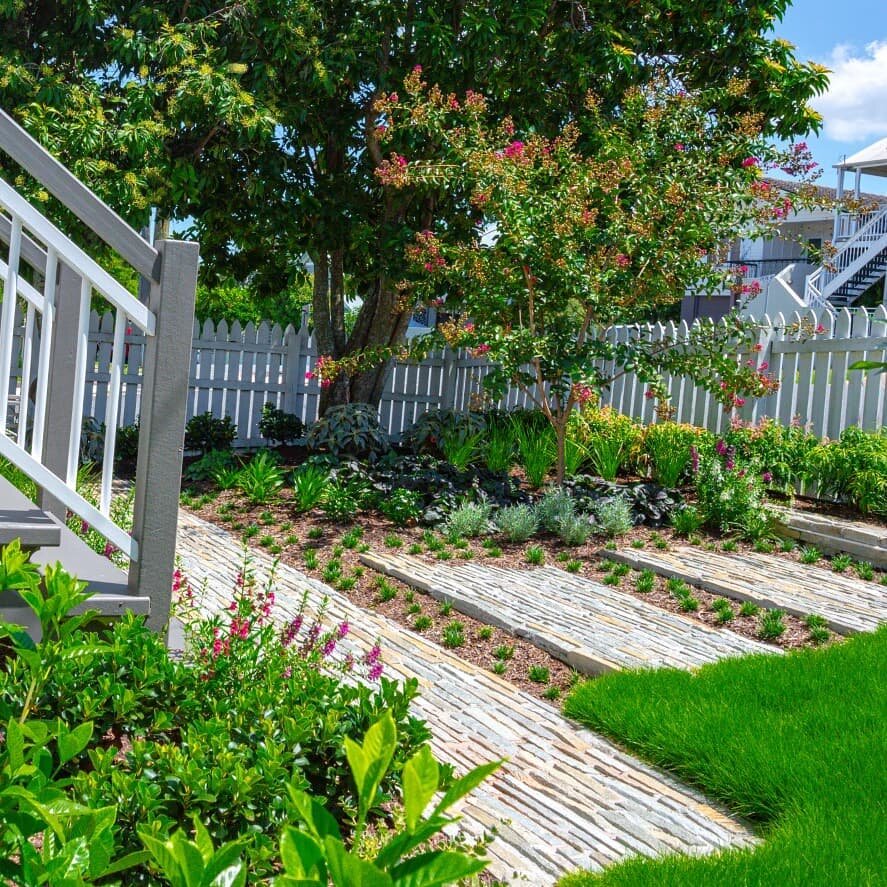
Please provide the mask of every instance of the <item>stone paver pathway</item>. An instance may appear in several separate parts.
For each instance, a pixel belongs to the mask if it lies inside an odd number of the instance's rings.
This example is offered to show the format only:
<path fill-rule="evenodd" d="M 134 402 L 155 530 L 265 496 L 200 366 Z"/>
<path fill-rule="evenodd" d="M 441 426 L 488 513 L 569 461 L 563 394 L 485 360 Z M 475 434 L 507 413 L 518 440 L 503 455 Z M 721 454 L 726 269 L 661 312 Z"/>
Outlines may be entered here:
<path fill-rule="evenodd" d="M 413 709 L 433 729 L 435 753 L 461 770 L 492 759 L 508 758 L 503 768 L 467 799 L 462 808 L 464 830 L 475 837 L 494 826 L 500 830 L 490 848 L 493 874 L 505 879 L 516 873 L 532 885 L 550 885 L 563 873 L 579 868 L 599 868 L 633 854 L 655 855 L 672 852 L 699 854 L 754 842 L 748 830 L 692 790 L 616 748 L 611 742 L 562 718 L 553 707 L 372 612 L 361 609 L 339 593 L 283 564 L 277 569 L 275 617 L 286 619 L 294 615 L 305 589 L 315 606 L 328 595 L 330 620 L 348 619 L 353 628 L 347 640 L 367 648 L 380 637 L 388 676 L 418 678 L 422 694 Z M 243 559 L 239 542 L 224 531 L 184 512 L 180 516 L 178 554 L 195 587 L 206 581 L 205 607 L 211 611 L 224 607 Z M 251 558 L 258 575 L 270 568 L 271 559 L 256 551 Z"/>
<path fill-rule="evenodd" d="M 825 618 L 832 630 L 844 634 L 875 630 L 879 624 L 887 620 L 887 589 L 873 582 L 866 582 L 847 575 L 769 555 L 753 553 L 722 554 L 683 546 L 664 551 L 626 549 L 606 553 L 611 559 L 629 564 L 636 569 L 649 569 L 665 576 L 676 576 L 707 591 L 740 600 L 749 600 L 761 606 L 781 609 L 795 616 L 818 614 Z"/>
<path fill-rule="evenodd" d="M 775 652 L 773 648 L 724 629 L 715 630 L 688 618 L 659 608 L 623 591 L 551 567 L 519 569 L 474 565 L 431 564 L 409 555 L 362 554 L 361 562 L 425 591 L 439 600 L 451 601 L 455 609 L 525 639 L 587 675 L 625 668 L 656 667 L 692 668 L 730 656 Z"/>
<path fill-rule="evenodd" d="M 808 544 L 813 544 L 825 553 L 832 554 L 846 552 L 859 559 L 868 561 L 878 568 L 887 569 L 887 526 L 863 521 L 855 521 L 818 514 L 810 511 L 775 508 L 778 520 L 782 527 L 783 534 Z"/>

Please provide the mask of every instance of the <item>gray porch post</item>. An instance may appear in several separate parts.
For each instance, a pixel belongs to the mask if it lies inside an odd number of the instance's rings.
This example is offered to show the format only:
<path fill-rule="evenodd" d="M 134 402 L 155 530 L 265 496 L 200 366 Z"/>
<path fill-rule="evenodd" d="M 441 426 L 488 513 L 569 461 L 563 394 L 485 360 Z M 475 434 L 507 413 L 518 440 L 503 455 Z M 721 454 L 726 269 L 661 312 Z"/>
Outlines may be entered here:
<path fill-rule="evenodd" d="M 62 479 L 66 478 L 68 451 L 71 430 L 72 406 L 75 401 L 75 369 L 80 305 L 81 277 L 64 263 L 60 263 L 60 267 L 56 292 L 56 311 L 51 345 L 49 383 L 47 394 L 42 461 L 45 466 Z M 45 490 L 40 489 L 37 503 L 45 511 L 64 521 L 67 513 L 66 506 Z M 28 396 L 29 392 L 22 390 L 22 397 Z"/>
<path fill-rule="evenodd" d="M 131 565 L 128 582 L 129 593 L 150 597 L 151 613 L 147 624 L 154 630 L 162 630 L 168 622 L 175 554 L 177 523 L 194 313 L 199 247 L 197 243 L 163 240 L 155 244 L 161 263 L 160 282 L 151 284 L 149 306 L 156 316 L 156 335 L 147 337 L 141 393 L 139 442 L 133 518 L 133 535 L 138 545 L 138 561 Z"/>

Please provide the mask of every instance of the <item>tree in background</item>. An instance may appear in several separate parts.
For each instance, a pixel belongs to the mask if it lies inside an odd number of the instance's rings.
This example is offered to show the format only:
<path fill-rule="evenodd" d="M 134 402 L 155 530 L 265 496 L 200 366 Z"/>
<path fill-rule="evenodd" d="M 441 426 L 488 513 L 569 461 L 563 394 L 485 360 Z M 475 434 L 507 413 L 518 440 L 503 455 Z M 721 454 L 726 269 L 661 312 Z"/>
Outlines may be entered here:
<path fill-rule="evenodd" d="M 755 329 L 736 323 L 696 328 L 688 341 L 655 340 L 640 332 L 618 345 L 605 335 L 608 325 L 628 322 L 679 302 L 689 285 L 714 292 L 731 283 L 728 273 L 708 258 L 739 236 L 758 238 L 773 232 L 792 209 L 814 202 L 815 189 L 801 185 L 791 199 L 762 180 L 762 167 L 778 167 L 794 173 L 813 173 L 809 152 L 802 145 L 781 153 L 766 144 L 758 118 L 711 112 L 748 88 L 742 80 L 691 93 L 662 75 L 647 86 L 629 88 L 615 111 L 606 110 L 598 96 L 588 93 L 584 109 L 553 138 L 519 130 L 510 118 L 499 119 L 479 92 L 458 96 L 427 86 L 418 67 L 406 80 L 401 95 L 387 96 L 379 104 L 393 144 L 412 139 L 437 146 L 437 158 L 416 160 L 394 152 L 377 170 L 383 185 L 404 192 L 444 191 L 473 208 L 475 225 L 467 237 L 441 223 L 418 233 L 406 252 L 413 271 L 399 284 L 405 301 L 443 307 L 451 318 L 438 331 L 450 346 L 466 346 L 495 364 L 483 383 L 497 397 L 513 384 L 527 393 L 553 426 L 558 442 L 558 479 L 563 480 L 565 435 L 571 412 L 617 376 L 632 371 L 649 384 L 651 397 L 664 397 L 663 373 L 688 374 L 728 409 L 773 390 L 775 383 L 754 360 L 737 361 L 737 349 L 751 349 Z M 328 358 L 322 365 L 325 378 L 335 378 L 344 368 Z"/>
<path fill-rule="evenodd" d="M 743 91 L 713 90 L 719 116 L 738 120 L 753 115 L 765 131 L 784 137 L 808 131 L 818 120 L 805 103 L 826 84 L 823 69 L 796 61 L 790 45 L 767 35 L 789 0 L 660 0 L 563 2 L 520 0 L 507 4 L 478 0 L 339 0 L 171 0 L 161 1 L 0 0 L 0 96 L 3 106 L 129 220 L 141 226 L 154 205 L 163 219 L 187 221 L 201 241 L 203 281 L 231 278 L 263 294 L 283 290 L 298 280 L 306 253 L 314 264 L 313 321 L 320 349 L 335 357 L 394 348 L 402 341 L 412 308 L 396 287 L 407 272 L 404 249 L 417 231 L 443 224 L 449 232 L 469 233 L 474 213 L 460 194 L 443 188 L 401 189 L 382 184 L 376 174 L 390 149 L 413 158 L 436 156 L 437 145 L 402 129 L 399 142 L 382 149 L 384 119 L 376 110 L 418 63 L 446 93 L 475 89 L 486 94 L 492 118 L 511 117 L 519 131 L 551 138 L 582 113 L 587 92 L 593 89 L 605 116 L 615 111 L 627 87 L 648 85 L 661 69 L 689 90 L 744 80 Z M 357 368 L 325 391 L 325 402 L 379 400 L 387 369 L 381 364 Z M 346 278 L 362 305 L 350 331 L 345 312 Z"/>

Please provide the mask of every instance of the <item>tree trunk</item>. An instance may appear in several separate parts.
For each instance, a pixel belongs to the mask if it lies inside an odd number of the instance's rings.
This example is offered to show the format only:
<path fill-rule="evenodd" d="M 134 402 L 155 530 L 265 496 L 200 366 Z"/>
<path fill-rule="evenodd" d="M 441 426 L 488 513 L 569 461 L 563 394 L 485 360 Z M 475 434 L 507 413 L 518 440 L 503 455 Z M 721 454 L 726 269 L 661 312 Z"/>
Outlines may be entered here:
<path fill-rule="evenodd" d="M 558 421 L 553 423 L 556 436 L 556 446 L 557 450 L 556 467 L 556 483 L 559 485 L 563 484 L 565 477 L 566 447 L 567 421 L 562 422 Z"/>
<path fill-rule="evenodd" d="M 371 290 L 362 293 L 362 303 L 354 329 L 349 337 L 344 353 L 349 354 L 356 353 L 368 348 L 383 347 L 395 348 L 403 343 L 411 314 L 411 310 L 403 310 L 397 292 L 389 286 L 385 279 L 379 279 Z M 381 399 L 390 370 L 390 360 L 377 364 L 367 365 L 366 369 L 355 373 L 326 389 L 322 405 L 323 410 L 342 403 L 367 403 L 377 406 Z"/>

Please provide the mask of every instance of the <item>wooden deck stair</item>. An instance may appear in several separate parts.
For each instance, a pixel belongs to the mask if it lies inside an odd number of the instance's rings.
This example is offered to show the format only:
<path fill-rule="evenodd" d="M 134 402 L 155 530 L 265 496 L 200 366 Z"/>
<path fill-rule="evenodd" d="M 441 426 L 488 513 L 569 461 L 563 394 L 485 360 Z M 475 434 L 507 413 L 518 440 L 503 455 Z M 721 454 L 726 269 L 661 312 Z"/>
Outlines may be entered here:
<path fill-rule="evenodd" d="M 127 575 L 107 558 L 96 552 L 58 519 L 40 509 L 4 478 L 0 478 L 0 547 L 15 539 L 20 539 L 23 546 L 32 550 L 32 561 L 42 567 L 59 561 L 68 572 L 85 582 L 93 595 L 80 609 L 97 611 L 103 616 L 118 616 L 127 611 L 147 615 L 151 612 L 149 597 L 134 596 L 128 592 Z M 14 592 L 0 592 L 0 610 L 5 620 L 24 626 L 31 632 L 37 627 L 29 609 Z"/>

